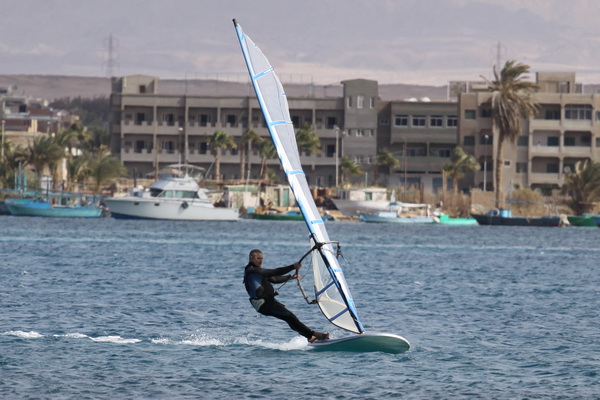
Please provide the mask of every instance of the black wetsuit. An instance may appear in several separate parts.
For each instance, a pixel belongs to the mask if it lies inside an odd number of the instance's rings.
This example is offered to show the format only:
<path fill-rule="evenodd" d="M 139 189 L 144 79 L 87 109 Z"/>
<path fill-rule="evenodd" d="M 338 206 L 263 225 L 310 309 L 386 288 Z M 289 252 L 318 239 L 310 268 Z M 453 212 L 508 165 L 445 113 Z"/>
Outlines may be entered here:
<path fill-rule="evenodd" d="M 268 316 L 272 316 L 285 321 L 292 329 L 308 339 L 312 337 L 314 332 L 297 319 L 298 318 L 281 303 L 274 299 L 278 293 L 274 290 L 272 283 L 282 283 L 291 279 L 291 275 L 285 275 L 295 269 L 293 265 L 272 269 L 267 269 L 258 267 L 251 262 L 245 267 L 244 276 L 244 283 L 252 304 L 259 313 Z"/>

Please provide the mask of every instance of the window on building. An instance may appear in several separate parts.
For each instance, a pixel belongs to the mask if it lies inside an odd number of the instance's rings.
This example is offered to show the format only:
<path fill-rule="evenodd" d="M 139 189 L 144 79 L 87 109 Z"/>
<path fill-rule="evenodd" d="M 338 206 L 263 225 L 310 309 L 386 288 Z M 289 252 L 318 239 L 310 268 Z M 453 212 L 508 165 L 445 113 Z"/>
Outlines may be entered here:
<path fill-rule="evenodd" d="M 364 108 L 364 96 L 359 96 L 361 95 L 357 96 L 357 108 L 360 109 Z"/>
<path fill-rule="evenodd" d="M 142 94 L 146 93 L 146 86 L 144 85 L 140 85 L 139 88 L 139 93 Z"/>
<path fill-rule="evenodd" d="M 447 126 L 450 127 L 456 127 L 457 125 L 457 120 L 458 120 L 457 116 L 451 115 L 453 116 L 447 116 Z"/>
<path fill-rule="evenodd" d="M 434 115 L 430 117 L 430 126 L 433 127 L 443 127 L 443 117 L 438 115 Z"/>
<path fill-rule="evenodd" d="M 547 146 L 558 147 L 559 145 L 559 137 L 557 136 L 549 136 L 551 137 L 547 137 Z"/>
<path fill-rule="evenodd" d="M 408 126 L 408 115 L 396 115 L 395 118 L 395 126 Z"/>
<path fill-rule="evenodd" d="M 144 113 L 136 113 L 136 124 L 142 124 L 142 122 L 146 121 L 146 117 Z"/>
<path fill-rule="evenodd" d="M 228 116 L 227 114 L 226 120 L 227 124 L 231 126 L 235 126 L 236 124 L 236 115 L 230 114 Z"/>
<path fill-rule="evenodd" d="M 333 129 L 334 127 L 334 126 L 338 125 L 337 118 L 335 117 L 327 117 L 327 128 L 329 129 Z"/>
<path fill-rule="evenodd" d="M 523 135 L 519 135 L 517 141 L 517 146 L 524 146 L 524 147 L 528 146 L 528 136 Z"/>
<path fill-rule="evenodd" d="M 528 165 L 527 162 L 517 162 L 516 165 L 516 173 L 527 173 L 527 169 Z"/>
<path fill-rule="evenodd" d="M 211 121 L 210 115 L 205 114 L 201 114 L 199 117 L 199 122 L 200 126 L 207 126 Z"/>
<path fill-rule="evenodd" d="M 480 140 L 479 144 L 482 145 L 491 145 L 493 142 L 493 138 L 491 134 L 485 134 L 485 133 L 480 136 Z"/>
<path fill-rule="evenodd" d="M 162 144 L 162 149 L 170 153 L 173 153 L 175 150 L 175 142 L 173 141 L 163 141 Z"/>
<path fill-rule="evenodd" d="M 474 146 L 475 144 L 475 136 L 469 135 L 463 137 L 463 145 L 466 146 Z"/>
<path fill-rule="evenodd" d="M 546 164 L 546 173 L 558 173 L 559 171 L 559 164 L 556 162 L 550 162 Z"/>
<path fill-rule="evenodd" d="M 483 118 L 491 118 L 492 114 L 492 110 L 488 108 L 481 108 L 480 111 L 480 116 Z"/>
<path fill-rule="evenodd" d="M 449 148 L 441 148 L 434 150 L 434 155 L 436 155 L 438 157 L 446 158 L 450 158 L 452 155 L 452 150 Z"/>
<path fill-rule="evenodd" d="M 370 100 L 370 108 L 373 109 L 375 108 L 375 104 L 376 100 L 375 97 L 371 97 Z"/>
<path fill-rule="evenodd" d="M 352 98 L 351 96 L 347 96 L 346 99 L 346 104 L 347 108 L 351 108 L 352 106 Z"/>
<path fill-rule="evenodd" d="M 389 124 L 389 119 L 383 118 L 381 120 L 380 118 L 379 124 L 383 126 L 388 126 Z"/>
<path fill-rule="evenodd" d="M 464 118 L 470 120 L 475 120 L 476 118 L 476 110 L 465 110 Z"/>
<path fill-rule="evenodd" d="M 564 140 L 564 146 L 575 146 L 576 144 L 576 138 L 571 136 L 572 137 L 565 137 Z"/>
<path fill-rule="evenodd" d="M 426 117 L 422 115 L 416 115 L 412 117 L 412 126 L 415 127 L 425 127 L 426 125 Z"/>
<path fill-rule="evenodd" d="M 199 154 L 207 154 L 208 152 L 208 143 L 206 142 L 201 142 L 200 141 L 198 150 Z"/>
<path fill-rule="evenodd" d="M 292 116 L 291 118 L 292 122 L 295 127 L 300 127 L 301 125 L 301 118 L 298 116 Z"/>
<path fill-rule="evenodd" d="M 166 113 L 164 114 L 163 115 L 163 122 L 167 123 L 169 125 L 174 125 L 175 121 L 175 115 L 172 113 Z"/>
<path fill-rule="evenodd" d="M 600 148 L 600 138 L 596 138 L 596 147 L 597 149 Z"/>
<path fill-rule="evenodd" d="M 573 120 L 592 120 L 592 105 L 567 104 L 565 107 L 565 118 Z"/>
<path fill-rule="evenodd" d="M 359 129 L 356 129 L 356 136 L 358 137 L 360 137 L 364 136 L 363 130 Z"/>
<path fill-rule="evenodd" d="M 135 142 L 134 151 L 137 153 L 141 153 L 142 151 L 145 147 L 145 141 L 141 140 L 136 140 Z"/>
<path fill-rule="evenodd" d="M 330 144 L 325 146 L 325 153 L 326 157 L 331 158 L 335 157 L 335 150 L 336 146 L 334 144 Z"/>
<path fill-rule="evenodd" d="M 560 110 L 546 110 L 545 115 L 545 119 L 548 120 L 560 120 Z"/>

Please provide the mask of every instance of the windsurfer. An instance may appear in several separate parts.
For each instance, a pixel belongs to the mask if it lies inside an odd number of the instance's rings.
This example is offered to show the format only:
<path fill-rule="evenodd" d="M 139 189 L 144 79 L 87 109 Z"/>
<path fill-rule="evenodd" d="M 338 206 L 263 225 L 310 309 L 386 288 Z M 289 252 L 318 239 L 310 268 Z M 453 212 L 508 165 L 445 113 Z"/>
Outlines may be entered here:
<path fill-rule="evenodd" d="M 249 262 L 246 266 L 244 272 L 244 284 L 250 298 L 249 300 L 258 313 L 268 316 L 272 316 L 287 322 L 290 328 L 307 338 L 308 342 L 313 342 L 317 340 L 329 339 L 329 333 L 323 333 L 312 330 L 305 325 L 290 311 L 281 303 L 274 298 L 278 294 L 271 283 L 283 283 L 291 279 L 298 279 L 298 272 L 302 264 L 298 262 L 288 266 L 272 269 L 268 269 L 262 268 L 263 258 L 262 250 L 254 249 L 249 253 Z M 296 270 L 293 275 L 287 274 L 293 270 Z"/>

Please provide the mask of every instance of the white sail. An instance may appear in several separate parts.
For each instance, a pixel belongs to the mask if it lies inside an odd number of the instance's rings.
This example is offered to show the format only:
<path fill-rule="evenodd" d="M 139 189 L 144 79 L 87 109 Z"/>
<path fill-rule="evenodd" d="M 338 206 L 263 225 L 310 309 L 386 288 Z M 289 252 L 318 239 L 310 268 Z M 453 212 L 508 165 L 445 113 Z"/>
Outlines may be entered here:
<path fill-rule="evenodd" d="M 234 24 L 251 79 L 271 136 L 290 186 L 303 215 L 312 238 L 320 246 L 313 253 L 313 269 L 316 300 L 321 310 L 330 322 L 339 327 L 355 333 L 363 333 L 364 329 L 357 316 L 354 303 L 337 257 L 337 250 L 330 240 L 323 221 L 312 196 L 301 164 L 293 126 L 289 113 L 289 109 L 286 95 L 278 77 L 262 52 L 234 20 Z"/>

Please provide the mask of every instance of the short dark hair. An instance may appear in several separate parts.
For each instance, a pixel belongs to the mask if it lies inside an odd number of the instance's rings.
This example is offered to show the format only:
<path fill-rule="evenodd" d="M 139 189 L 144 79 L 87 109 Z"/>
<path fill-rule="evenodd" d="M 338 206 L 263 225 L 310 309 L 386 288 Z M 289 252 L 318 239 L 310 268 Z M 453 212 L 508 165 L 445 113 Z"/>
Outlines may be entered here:
<path fill-rule="evenodd" d="M 262 254 L 262 251 L 259 249 L 254 249 L 250 251 L 249 256 L 250 257 L 251 257 L 255 254 L 259 254 L 258 253 Z"/>

